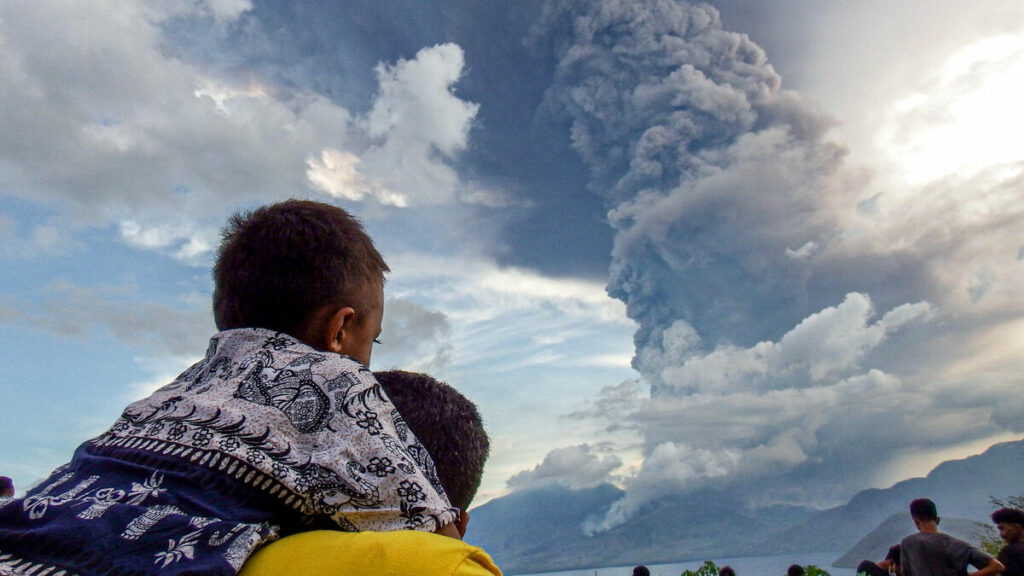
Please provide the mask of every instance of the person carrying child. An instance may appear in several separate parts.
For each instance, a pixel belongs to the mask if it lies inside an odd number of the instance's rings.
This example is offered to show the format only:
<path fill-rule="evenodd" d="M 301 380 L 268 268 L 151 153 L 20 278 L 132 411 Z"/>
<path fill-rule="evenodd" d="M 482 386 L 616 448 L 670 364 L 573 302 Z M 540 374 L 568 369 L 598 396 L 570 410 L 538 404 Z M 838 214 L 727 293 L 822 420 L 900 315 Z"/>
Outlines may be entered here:
<path fill-rule="evenodd" d="M 227 225 L 214 269 L 213 311 L 219 332 L 211 338 L 205 357 L 151 396 L 130 405 L 108 431 L 78 447 L 71 461 L 23 496 L 0 509 L 0 573 L 146 574 L 234 574 L 258 547 L 280 536 L 320 528 L 350 531 L 411 529 L 455 535 L 460 511 L 449 503 L 428 453 L 409 432 L 399 441 L 398 413 L 368 368 L 374 342 L 381 330 L 385 263 L 358 222 L 340 208 L 318 202 L 291 200 L 235 216 Z"/>
<path fill-rule="evenodd" d="M 244 565 L 239 576 L 279 576 L 283 574 L 300 574 L 304 576 L 364 576 L 368 574 L 434 576 L 501 576 L 501 571 L 485 551 L 454 538 L 416 531 L 366 532 L 356 533 L 318 530 L 285 537 L 257 551 Z M 468 508 L 480 485 L 489 449 L 489 439 L 476 406 L 454 388 L 425 374 L 392 370 L 375 374 L 404 419 L 399 425 L 399 432 L 406 428 L 415 434 L 434 458 L 440 479 L 453 504 L 460 508 L 459 534 L 464 537 L 469 521 Z"/>

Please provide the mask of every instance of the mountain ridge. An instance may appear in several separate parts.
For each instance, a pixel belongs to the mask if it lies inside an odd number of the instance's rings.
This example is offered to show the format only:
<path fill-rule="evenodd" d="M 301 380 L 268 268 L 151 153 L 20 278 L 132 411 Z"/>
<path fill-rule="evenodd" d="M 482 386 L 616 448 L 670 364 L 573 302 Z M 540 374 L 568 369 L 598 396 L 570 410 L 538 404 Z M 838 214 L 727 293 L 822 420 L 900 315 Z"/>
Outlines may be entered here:
<path fill-rule="evenodd" d="M 941 463 L 924 477 L 906 479 L 888 488 L 869 488 L 854 495 L 846 504 L 821 511 L 792 505 L 753 509 L 745 505 L 739 496 L 724 489 L 708 489 L 665 497 L 647 504 L 633 519 L 608 531 L 588 536 L 581 527 L 587 519 L 600 518 L 624 492 L 610 484 L 579 490 L 555 486 L 518 492 L 489 502 L 474 509 L 466 540 L 487 550 L 507 574 L 568 570 L 643 563 L 662 563 L 732 556 L 853 550 L 888 520 L 896 525 L 911 499 L 925 496 L 935 501 L 949 528 L 967 526 L 972 521 L 985 521 L 992 508 L 989 498 L 1022 494 L 1024 488 L 1018 479 L 1024 476 L 1024 440 L 995 444 L 981 454 Z M 874 548 L 862 546 L 866 555 L 876 552 Z M 907 534 L 914 529 L 906 516 Z M 878 541 L 894 538 L 886 532 Z"/>

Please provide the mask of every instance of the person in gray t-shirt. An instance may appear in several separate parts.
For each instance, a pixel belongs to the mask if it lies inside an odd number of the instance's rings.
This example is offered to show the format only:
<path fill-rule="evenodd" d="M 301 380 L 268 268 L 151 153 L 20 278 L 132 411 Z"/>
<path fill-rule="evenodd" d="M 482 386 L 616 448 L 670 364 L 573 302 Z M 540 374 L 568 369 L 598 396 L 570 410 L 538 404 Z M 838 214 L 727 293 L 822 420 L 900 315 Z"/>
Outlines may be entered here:
<path fill-rule="evenodd" d="M 939 519 L 934 503 L 927 499 L 918 499 L 911 502 L 910 507 L 911 515 L 918 532 L 904 538 L 901 543 L 901 560 L 902 576 L 961 576 L 967 574 L 967 564 L 977 568 L 974 576 L 986 576 L 998 574 L 1005 569 L 1000 562 L 969 544 L 946 534 L 938 532 Z"/>

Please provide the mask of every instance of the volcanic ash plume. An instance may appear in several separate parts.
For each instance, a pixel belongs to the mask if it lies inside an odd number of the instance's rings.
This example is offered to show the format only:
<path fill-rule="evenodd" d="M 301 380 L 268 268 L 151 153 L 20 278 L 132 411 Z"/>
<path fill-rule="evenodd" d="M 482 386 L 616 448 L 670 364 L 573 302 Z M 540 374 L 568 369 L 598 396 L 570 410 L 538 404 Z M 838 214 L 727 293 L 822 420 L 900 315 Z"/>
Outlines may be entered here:
<path fill-rule="evenodd" d="M 717 11 L 709 5 L 659 1 L 549 2 L 530 39 L 534 48 L 554 50 L 559 64 L 545 104 L 569 114 L 573 146 L 591 169 L 591 188 L 607 200 L 616 234 L 608 293 L 626 302 L 630 317 L 639 322 L 634 365 L 651 385 L 656 404 L 641 413 L 645 444 L 645 465 L 626 485 L 628 494 L 595 529 L 607 528 L 627 519 L 645 501 L 692 487 L 782 473 L 822 458 L 835 440 L 822 440 L 845 400 L 867 394 L 900 395 L 900 380 L 866 365 L 866 359 L 894 331 L 931 315 L 928 303 L 884 302 L 892 311 L 877 319 L 867 285 L 828 281 L 844 236 L 838 209 L 852 210 L 857 201 L 846 190 L 840 170 L 845 150 L 823 138 L 830 122 L 785 90 L 762 50 L 745 35 L 723 30 Z"/>
<path fill-rule="evenodd" d="M 781 335 L 780 326 L 791 326 L 808 314 L 806 288 L 814 256 L 826 248 L 838 230 L 825 205 L 844 151 L 821 138 L 829 122 L 809 111 L 793 93 L 780 92 L 780 80 L 761 49 L 744 35 L 722 30 L 717 12 L 711 6 L 660 2 L 585 2 L 548 4 L 543 23 L 535 27 L 535 44 L 547 38 L 568 40 L 553 46 L 560 58 L 555 81 L 547 96 L 571 115 L 573 145 L 592 169 L 592 188 L 609 201 L 611 222 L 618 232 L 609 292 L 627 303 L 630 316 L 642 324 L 636 338 L 639 368 L 644 370 L 644 349 L 661 346 L 664 330 L 681 318 L 693 326 L 705 341 L 746 344 Z"/>

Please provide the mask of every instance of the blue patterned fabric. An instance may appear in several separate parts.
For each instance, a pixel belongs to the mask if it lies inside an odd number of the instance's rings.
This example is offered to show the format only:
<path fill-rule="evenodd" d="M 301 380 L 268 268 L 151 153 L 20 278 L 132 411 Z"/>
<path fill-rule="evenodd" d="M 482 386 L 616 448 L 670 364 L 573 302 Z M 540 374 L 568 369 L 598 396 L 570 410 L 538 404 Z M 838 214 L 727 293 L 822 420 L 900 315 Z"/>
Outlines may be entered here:
<path fill-rule="evenodd" d="M 348 357 L 316 351 L 285 335 L 257 329 L 223 331 L 212 339 L 206 357 L 152 396 L 130 405 L 109 431 L 79 447 L 72 460 L 20 499 L 11 500 L 0 506 L 0 574 L 235 574 L 254 549 L 282 534 L 327 527 L 351 531 L 413 529 L 431 531 L 454 520 L 459 512 L 448 504 L 430 458 L 367 369 Z"/>

